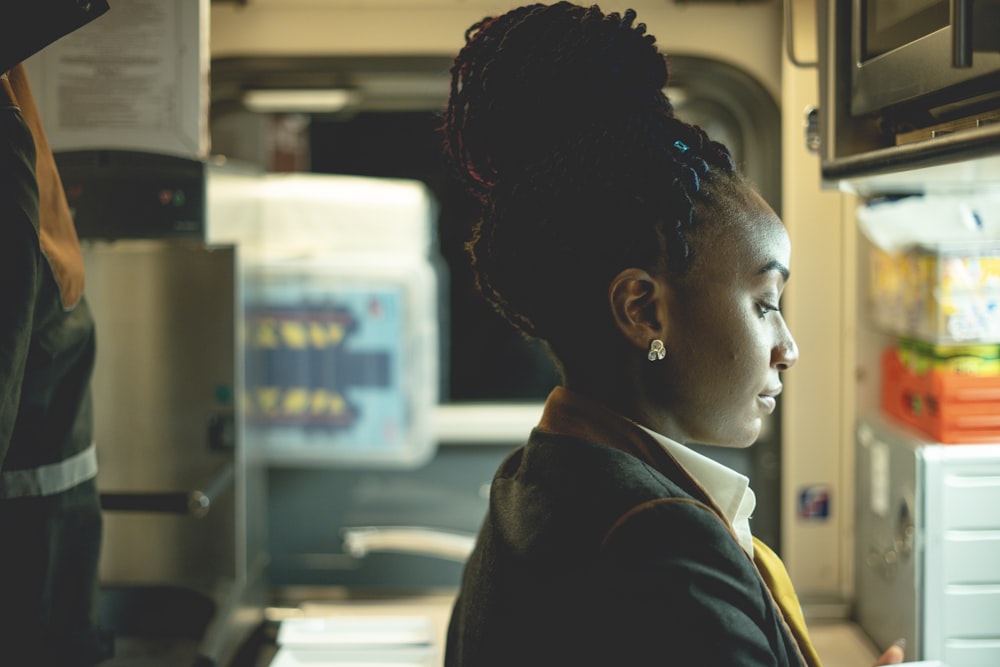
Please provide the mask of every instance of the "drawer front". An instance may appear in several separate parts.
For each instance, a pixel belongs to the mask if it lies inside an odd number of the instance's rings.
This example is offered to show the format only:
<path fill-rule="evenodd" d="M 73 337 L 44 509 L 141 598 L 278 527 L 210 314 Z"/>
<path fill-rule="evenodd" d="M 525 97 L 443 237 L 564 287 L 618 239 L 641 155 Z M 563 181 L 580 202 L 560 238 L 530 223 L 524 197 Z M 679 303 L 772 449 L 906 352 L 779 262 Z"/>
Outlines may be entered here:
<path fill-rule="evenodd" d="M 997 667 L 1000 663 L 1000 638 L 991 640 L 950 640 L 945 643 L 944 653 L 939 657 L 944 663 L 953 667 Z"/>
<path fill-rule="evenodd" d="M 979 475 L 950 473 L 944 476 L 944 485 L 942 516 L 945 530 L 1000 530 L 1000 474 Z"/>
<path fill-rule="evenodd" d="M 945 592 L 943 614 L 944 635 L 946 643 L 957 638 L 996 641 L 1000 640 L 1000 613 L 996 613 L 1000 606 L 1000 585 L 992 586 L 956 586 L 948 587 Z M 956 665 L 964 667 L 965 663 L 956 663 Z M 993 665 L 1000 665 L 1000 660 Z"/>
<path fill-rule="evenodd" d="M 943 546 L 944 585 L 969 584 L 1000 585 L 1000 531 L 952 531 L 945 534 Z M 1000 512 L 1000 507 L 995 511 Z"/>

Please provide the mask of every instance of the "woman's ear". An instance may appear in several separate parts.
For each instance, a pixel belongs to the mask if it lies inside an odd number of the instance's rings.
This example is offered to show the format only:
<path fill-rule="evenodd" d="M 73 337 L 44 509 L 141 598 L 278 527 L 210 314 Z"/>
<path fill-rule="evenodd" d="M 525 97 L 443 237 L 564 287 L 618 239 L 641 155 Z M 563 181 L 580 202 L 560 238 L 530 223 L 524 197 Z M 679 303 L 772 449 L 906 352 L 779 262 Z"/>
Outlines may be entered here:
<path fill-rule="evenodd" d="M 653 339 L 666 339 L 665 283 L 660 279 L 655 278 L 643 269 L 633 267 L 622 270 L 611 282 L 609 289 L 609 300 L 615 322 L 619 330 L 630 343 L 641 350 L 647 349 Z"/>

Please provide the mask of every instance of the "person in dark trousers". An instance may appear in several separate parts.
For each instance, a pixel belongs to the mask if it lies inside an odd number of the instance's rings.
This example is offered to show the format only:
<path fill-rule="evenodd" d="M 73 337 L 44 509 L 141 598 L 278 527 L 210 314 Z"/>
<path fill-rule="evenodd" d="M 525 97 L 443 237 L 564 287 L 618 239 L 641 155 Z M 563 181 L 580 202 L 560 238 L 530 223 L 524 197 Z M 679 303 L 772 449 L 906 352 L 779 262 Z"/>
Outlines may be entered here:
<path fill-rule="evenodd" d="M 89 383 L 95 352 L 94 325 L 83 294 L 83 260 L 56 166 L 21 62 L 51 42 L 88 23 L 109 8 L 101 1 L 29 0 L 7 8 L 0 32 L 0 287 L 0 666 L 79 667 L 94 665 L 112 654 L 112 639 L 96 622 L 97 566 L 103 525 L 95 481 L 97 461 L 92 435 Z"/>
<path fill-rule="evenodd" d="M 784 225 L 737 168 L 728 149 L 676 115 L 663 89 L 668 85 L 668 63 L 631 9 L 621 14 L 563 3 L 520 7 L 472 26 L 452 69 L 452 89 L 443 124 L 446 153 L 469 191 L 483 204 L 468 244 L 480 293 L 517 328 L 545 342 L 561 370 L 562 382 L 548 397 L 540 423 L 500 467 L 492 483 L 488 509 L 450 618 L 445 661 L 448 667 L 551 665 L 819 666 L 790 580 L 779 558 L 750 532 L 754 500 L 748 479 L 685 446 L 688 442 L 740 448 L 753 443 L 782 390 L 782 374 L 796 364 L 798 349 L 779 308 L 789 274 L 791 246 Z M 893 649 L 878 664 L 898 663 L 903 657 Z"/>

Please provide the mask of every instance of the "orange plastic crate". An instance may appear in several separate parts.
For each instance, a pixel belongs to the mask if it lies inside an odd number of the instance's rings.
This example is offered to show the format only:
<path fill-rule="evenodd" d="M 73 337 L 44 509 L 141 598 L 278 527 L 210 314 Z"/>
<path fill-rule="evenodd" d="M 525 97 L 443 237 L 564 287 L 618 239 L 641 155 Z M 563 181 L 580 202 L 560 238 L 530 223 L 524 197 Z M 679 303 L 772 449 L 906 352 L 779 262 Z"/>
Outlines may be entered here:
<path fill-rule="evenodd" d="M 895 349 L 888 349 L 882 355 L 881 408 L 891 416 L 918 429 L 940 443 L 952 444 L 1000 443 L 1000 377 L 977 376 L 939 370 L 918 374 L 905 367 Z"/>

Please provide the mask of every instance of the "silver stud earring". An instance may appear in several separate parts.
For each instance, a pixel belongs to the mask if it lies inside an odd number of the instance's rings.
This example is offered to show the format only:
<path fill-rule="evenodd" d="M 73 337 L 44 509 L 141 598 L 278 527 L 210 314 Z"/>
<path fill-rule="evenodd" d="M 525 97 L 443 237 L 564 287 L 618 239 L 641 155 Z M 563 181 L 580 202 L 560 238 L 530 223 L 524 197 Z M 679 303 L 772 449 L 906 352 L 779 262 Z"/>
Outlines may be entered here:
<path fill-rule="evenodd" d="M 654 362 L 665 358 L 666 352 L 663 342 L 657 338 L 651 341 L 648 354 L 648 360 Z"/>

